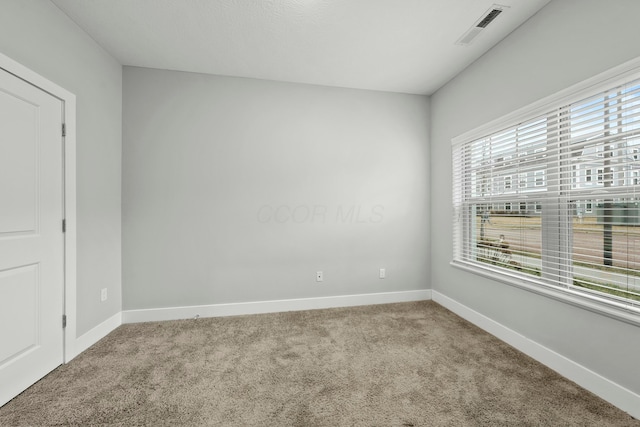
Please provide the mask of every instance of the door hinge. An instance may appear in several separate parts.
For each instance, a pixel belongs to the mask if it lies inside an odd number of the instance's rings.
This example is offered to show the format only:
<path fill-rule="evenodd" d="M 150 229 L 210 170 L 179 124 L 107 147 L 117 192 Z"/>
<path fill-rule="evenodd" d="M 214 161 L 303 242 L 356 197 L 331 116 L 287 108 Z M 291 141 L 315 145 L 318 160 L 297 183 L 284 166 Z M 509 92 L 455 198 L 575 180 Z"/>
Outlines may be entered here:
<path fill-rule="evenodd" d="M 66 231 L 66 219 L 63 219 L 62 222 L 62 232 L 65 233 Z"/>
<path fill-rule="evenodd" d="M 66 328 L 67 322 L 67 318 L 66 314 L 63 314 L 62 317 L 62 327 L 65 328 Z"/>
<path fill-rule="evenodd" d="M 66 125 L 64 122 L 62 125 L 62 136 L 65 137 L 66 137 Z"/>

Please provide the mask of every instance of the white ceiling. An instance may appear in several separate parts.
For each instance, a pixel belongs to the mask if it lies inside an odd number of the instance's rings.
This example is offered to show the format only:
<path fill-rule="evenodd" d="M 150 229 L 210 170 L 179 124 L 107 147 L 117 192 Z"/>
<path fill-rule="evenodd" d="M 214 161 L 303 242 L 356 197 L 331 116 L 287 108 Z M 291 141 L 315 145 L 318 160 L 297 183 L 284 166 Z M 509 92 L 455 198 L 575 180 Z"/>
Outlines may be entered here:
<path fill-rule="evenodd" d="M 50 0 L 124 65 L 343 87 L 418 94 L 431 94 L 496 44 L 551 0 L 90 0 Z M 495 4 L 509 6 L 468 46 L 456 45 L 456 41 Z"/>

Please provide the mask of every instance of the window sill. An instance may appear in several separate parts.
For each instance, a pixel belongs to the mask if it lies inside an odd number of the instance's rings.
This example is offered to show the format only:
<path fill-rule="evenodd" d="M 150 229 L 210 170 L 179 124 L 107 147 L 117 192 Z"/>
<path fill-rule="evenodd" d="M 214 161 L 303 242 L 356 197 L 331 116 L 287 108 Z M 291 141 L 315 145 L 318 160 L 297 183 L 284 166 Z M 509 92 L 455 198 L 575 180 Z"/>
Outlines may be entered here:
<path fill-rule="evenodd" d="M 570 289 L 565 289 L 550 285 L 543 282 L 496 270 L 468 262 L 456 261 L 451 261 L 450 265 L 456 268 L 524 290 L 569 304 L 602 315 L 640 327 L 640 308 L 635 306 L 586 294 Z"/>

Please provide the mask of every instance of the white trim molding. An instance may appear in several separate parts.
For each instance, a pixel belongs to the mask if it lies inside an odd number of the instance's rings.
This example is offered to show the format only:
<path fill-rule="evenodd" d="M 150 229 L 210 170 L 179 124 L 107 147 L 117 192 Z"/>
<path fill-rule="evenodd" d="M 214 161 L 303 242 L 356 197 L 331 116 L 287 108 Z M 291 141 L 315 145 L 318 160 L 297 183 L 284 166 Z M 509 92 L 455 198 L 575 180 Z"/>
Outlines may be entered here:
<path fill-rule="evenodd" d="M 66 231 L 64 237 L 64 269 L 65 273 L 64 284 L 64 313 L 66 317 L 66 327 L 64 331 L 64 348 L 63 361 L 66 363 L 72 359 L 71 355 L 79 354 L 74 348 L 76 344 L 77 311 L 76 304 L 76 268 L 77 262 L 76 235 L 76 96 L 70 92 L 1 53 L 0 54 L 0 68 L 22 79 L 61 100 L 63 104 L 63 117 L 66 133 L 64 140 L 64 213 L 66 224 Z"/>
<path fill-rule="evenodd" d="M 567 378 L 640 420 L 640 395 L 618 384 L 542 345 L 532 340 L 478 312 L 437 291 L 432 291 L 432 297 L 433 301 L 443 306 L 463 318 L 491 334 Z"/>
<path fill-rule="evenodd" d="M 68 355 L 70 360 L 74 358 L 81 353 L 105 337 L 122 324 L 122 313 L 118 312 L 103 322 L 82 335 L 75 340 L 74 353 Z"/>
<path fill-rule="evenodd" d="M 265 301 L 175 307 L 129 310 L 122 311 L 122 323 L 132 323 L 183 319 L 201 317 L 215 317 L 306 310 L 391 303 L 427 300 L 431 300 L 431 289 L 380 293 L 323 297 Z"/>

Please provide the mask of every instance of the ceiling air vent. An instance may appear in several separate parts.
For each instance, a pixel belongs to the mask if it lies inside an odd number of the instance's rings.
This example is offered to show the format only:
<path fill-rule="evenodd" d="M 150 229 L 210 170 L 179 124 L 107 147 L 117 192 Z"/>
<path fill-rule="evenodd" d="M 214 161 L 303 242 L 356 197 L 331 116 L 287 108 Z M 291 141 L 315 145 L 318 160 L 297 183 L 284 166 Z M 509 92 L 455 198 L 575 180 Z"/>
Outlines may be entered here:
<path fill-rule="evenodd" d="M 497 5 L 494 4 L 487 12 L 483 14 L 481 18 L 455 43 L 458 45 L 468 45 L 499 15 L 507 8 L 507 6 Z"/>

